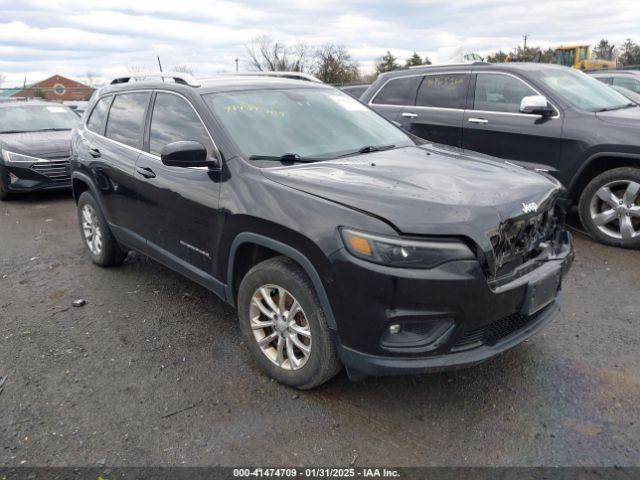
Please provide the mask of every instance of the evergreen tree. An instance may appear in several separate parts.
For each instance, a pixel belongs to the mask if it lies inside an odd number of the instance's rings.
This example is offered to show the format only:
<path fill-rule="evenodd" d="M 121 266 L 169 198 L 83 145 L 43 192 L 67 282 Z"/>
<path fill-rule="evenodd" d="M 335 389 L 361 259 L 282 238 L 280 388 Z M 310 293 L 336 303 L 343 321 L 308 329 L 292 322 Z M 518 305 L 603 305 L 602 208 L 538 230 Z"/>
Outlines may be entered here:
<path fill-rule="evenodd" d="M 397 63 L 397 58 L 393 55 L 392 55 L 390 51 L 386 51 L 388 52 L 378 60 L 375 67 L 378 74 L 395 70 L 401 67 Z"/>
<path fill-rule="evenodd" d="M 406 60 L 405 65 L 406 67 L 417 66 L 423 65 L 423 61 L 419 54 L 415 51 L 412 56 Z"/>

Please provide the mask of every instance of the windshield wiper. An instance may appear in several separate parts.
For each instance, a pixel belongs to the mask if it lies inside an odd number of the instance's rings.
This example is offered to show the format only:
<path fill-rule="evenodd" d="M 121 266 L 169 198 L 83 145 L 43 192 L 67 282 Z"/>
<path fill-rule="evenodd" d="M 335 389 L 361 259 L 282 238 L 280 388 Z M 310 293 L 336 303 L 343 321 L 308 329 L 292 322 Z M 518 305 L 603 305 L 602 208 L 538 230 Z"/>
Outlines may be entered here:
<path fill-rule="evenodd" d="M 637 106 L 635 104 L 630 102 L 630 103 L 624 105 L 613 107 L 606 107 L 599 110 L 598 109 L 596 113 L 603 112 L 612 111 L 633 107 Z"/>
<path fill-rule="evenodd" d="M 252 155 L 248 158 L 251 160 L 260 160 L 279 161 L 287 163 L 308 163 L 320 160 L 321 159 L 317 159 L 308 157 L 301 157 L 300 155 L 293 153 L 287 153 L 280 156 L 264 155 Z"/>
<path fill-rule="evenodd" d="M 393 143 L 389 145 L 381 145 L 377 146 L 371 145 L 365 146 L 359 149 L 357 153 L 361 153 L 362 154 L 366 153 L 370 153 L 379 151 L 388 150 L 396 147 Z"/>
<path fill-rule="evenodd" d="M 259 155 L 252 155 L 248 158 L 251 160 L 264 160 L 279 161 L 287 163 L 307 163 L 329 159 L 327 158 L 319 158 L 303 157 L 294 153 L 287 153 L 281 156 Z M 390 145 L 367 145 L 355 151 L 340 155 L 329 158 L 340 158 L 354 155 L 374 152 L 392 149 L 396 147 L 395 143 Z"/>
<path fill-rule="evenodd" d="M 36 132 L 55 131 L 64 131 L 73 130 L 70 128 L 46 128 L 42 129 L 33 130 L 30 132 Z"/>
<path fill-rule="evenodd" d="M 22 133 L 28 133 L 28 131 L 18 130 L 9 130 L 5 131 L 0 131 L 0 134 L 5 134 Z"/>
<path fill-rule="evenodd" d="M 359 149 L 358 150 L 339 155 L 332 158 L 341 158 L 355 155 L 375 152 L 387 150 L 395 148 L 396 146 L 394 143 L 389 145 L 377 145 L 379 146 L 370 145 L 364 146 Z"/>

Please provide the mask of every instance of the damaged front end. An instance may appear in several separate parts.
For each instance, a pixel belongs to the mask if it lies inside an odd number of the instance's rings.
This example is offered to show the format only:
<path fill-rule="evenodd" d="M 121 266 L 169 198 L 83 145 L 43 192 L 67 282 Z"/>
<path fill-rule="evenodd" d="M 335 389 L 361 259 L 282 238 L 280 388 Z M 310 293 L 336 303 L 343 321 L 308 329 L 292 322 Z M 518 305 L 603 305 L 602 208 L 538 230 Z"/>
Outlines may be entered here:
<path fill-rule="evenodd" d="M 497 288 L 518 278 L 536 269 L 543 262 L 565 256 L 569 250 L 572 256 L 570 235 L 565 229 L 566 209 L 554 198 L 532 212 L 502 221 L 497 228 L 487 233 L 491 243 L 492 251 L 490 255 L 486 255 L 483 266 L 491 288 Z"/>

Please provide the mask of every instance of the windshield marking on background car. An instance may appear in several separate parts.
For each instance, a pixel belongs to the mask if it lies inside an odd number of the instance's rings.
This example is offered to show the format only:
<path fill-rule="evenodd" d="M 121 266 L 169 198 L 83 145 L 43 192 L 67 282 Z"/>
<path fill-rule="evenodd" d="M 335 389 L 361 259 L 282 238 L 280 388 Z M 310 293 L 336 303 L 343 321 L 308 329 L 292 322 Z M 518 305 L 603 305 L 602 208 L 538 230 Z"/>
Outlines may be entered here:
<path fill-rule="evenodd" d="M 0 108 L 0 133 L 21 133 L 54 130 L 71 130 L 79 124 L 79 117 L 66 107 L 57 105 L 51 105 L 43 103 L 36 105 L 29 105 L 11 106 Z"/>

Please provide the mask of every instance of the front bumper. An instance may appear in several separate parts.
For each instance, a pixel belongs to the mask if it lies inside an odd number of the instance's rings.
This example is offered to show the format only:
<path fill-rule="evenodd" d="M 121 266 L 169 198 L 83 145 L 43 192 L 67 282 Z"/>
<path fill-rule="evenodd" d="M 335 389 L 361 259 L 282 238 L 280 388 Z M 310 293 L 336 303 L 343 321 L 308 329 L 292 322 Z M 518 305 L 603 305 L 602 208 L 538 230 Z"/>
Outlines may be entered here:
<path fill-rule="evenodd" d="M 462 368 L 479 363 L 511 348 L 533 335 L 554 319 L 560 309 L 557 297 L 561 281 L 572 265 L 574 254 L 570 236 L 565 231 L 557 248 L 543 258 L 538 258 L 509 283 L 491 284 L 477 261 L 451 262 L 430 270 L 416 270 L 392 268 L 373 264 L 356 259 L 344 251 L 336 252 L 332 258 L 336 276 L 332 291 L 341 293 L 338 301 L 332 301 L 340 343 L 339 349 L 342 360 L 352 378 L 362 376 L 422 373 Z M 432 343 L 395 345 L 388 344 L 390 326 L 395 324 L 419 332 L 436 331 Z M 552 301 L 530 316 L 525 313 L 531 298 L 531 289 L 550 276 L 556 276 L 558 289 L 552 292 Z"/>
<path fill-rule="evenodd" d="M 14 164 L 0 164 L 0 170 L 5 170 L 0 178 L 4 181 L 8 191 L 12 193 L 29 192 L 41 190 L 66 189 L 71 187 L 70 166 L 68 159 L 53 159 L 48 162 L 40 162 L 23 166 L 17 166 Z"/>
<path fill-rule="evenodd" d="M 361 376 L 403 375 L 410 374 L 432 373 L 465 368 L 476 365 L 512 348 L 534 335 L 555 318 L 561 309 L 557 300 L 536 315 L 535 319 L 526 326 L 493 345 L 483 345 L 469 350 L 425 357 L 398 357 L 380 356 L 365 354 L 341 345 L 339 351 L 343 362 L 347 367 L 350 375 L 354 380 Z"/>

